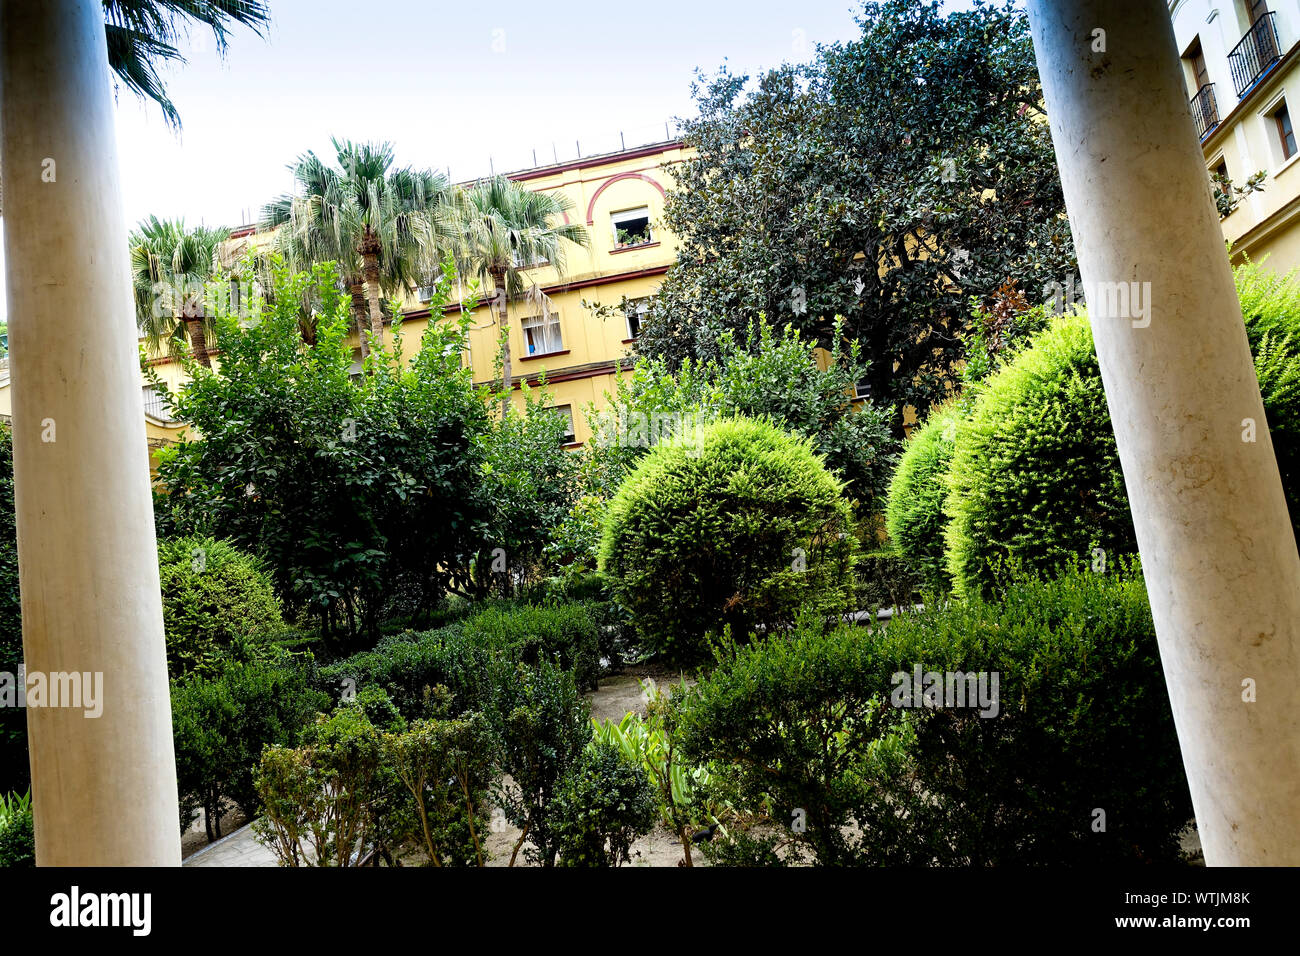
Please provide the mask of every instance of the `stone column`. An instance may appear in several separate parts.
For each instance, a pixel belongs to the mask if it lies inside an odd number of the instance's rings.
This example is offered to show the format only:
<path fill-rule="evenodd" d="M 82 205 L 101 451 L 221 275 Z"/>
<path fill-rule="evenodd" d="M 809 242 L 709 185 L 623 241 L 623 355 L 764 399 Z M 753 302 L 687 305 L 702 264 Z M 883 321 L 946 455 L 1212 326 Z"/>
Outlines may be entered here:
<path fill-rule="evenodd" d="M 5 0 L 0 6 L 0 168 L 3 176 L 6 278 L 12 378 L 15 492 L 25 663 L 29 675 L 74 672 L 83 675 L 81 707 L 28 706 L 37 860 L 40 865 L 180 865 L 179 824 L 167 674 L 140 379 L 102 6 L 97 0 Z M 86 716 L 96 705 L 85 697 L 97 688 L 102 715 Z"/>
<path fill-rule="evenodd" d="M 1166 0 L 1029 0 L 1028 9 L 1050 125 L 1083 279 L 1104 383 L 1129 496 L 1164 668 L 1206 861 L 1212 865 L 1300 865 L 1300 564 L 1207 173 L 1192 123 Z M 1108 812 L 1142 813 L 1139 805 Z"/>

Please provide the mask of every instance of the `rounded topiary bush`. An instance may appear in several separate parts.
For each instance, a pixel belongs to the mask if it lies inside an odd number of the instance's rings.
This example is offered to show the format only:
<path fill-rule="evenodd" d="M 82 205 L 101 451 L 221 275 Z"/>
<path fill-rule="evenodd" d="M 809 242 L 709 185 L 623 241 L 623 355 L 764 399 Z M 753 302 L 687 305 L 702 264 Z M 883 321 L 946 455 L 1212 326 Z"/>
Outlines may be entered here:
<path fill-rule="evenodd" d="M 956 435 L 960 414 L 957 405 L 948 405 L 933 412 L 924 424 L 908 438 L 890 484 L 886 512 L 886 524 L 891 543 L 896 551 L 906 558 L 928 588 L 938 591 L 947 589 L 944 532 L 947 521 L 943 508 L 947 493 L 946 476 L 956 445 Z"/>
<path fill-rule="evenodd" d="M 1094 549 L 1104 549 L 1106 562 L 1137 548 L 1113 432 L 1087 317 L 1081 314 L 1060 318 L 1036 338 L 1034 344 L 988 380 L 963 423 L 947 476 L 949 494 L 945 500 L 947 568 L 958 594 L 985 592 L 1004 583 L 1014 566 L 1039 572 L 1094 561 Z M 1300 538 L 1300 362 L 1300 272 L 1277 276 L 1248 263 L 1236 271 L 1237 286 L 1273 446 L 1296 535 Z"/>
<path fill-rule="evenodd" d="M 730 626 L 735 637 L 743 638 L 760 625 L 775 626 L 790 621 L 801 606 L 828 613 L 843 610 L 852 600 L 856 541 L 851 532 L 851 512 L 840 481 L 830 474 L 807 440 L 792 436 L 765 420 L 725 419 L 656 446 L 629 475 L 611 501 L 605 515 L 599 559 L 640 636 L 652 650 L 686 662 L 703 656 L 705 635 Z"/>
<path fill-rule="evenodd" d="M 213 675 L 220 657 L 283 628 L 280 604 L 274 592 L 270 577 L 257 559 L 220 540 L 195 536 L 160 540 L 159 545 L 159 565 L 169 669 L 174 678 L 192 672 Z"/>
<path fill-rule="evenodd" d="M 1087 317 L 1073 314 L 1055 321 L 1017 358 L 986 381 L 962 427 L 948 472 L 949 494 L 945 502 L 947 567 L 957 594 L 988 593 L 1017 568 L 1047 571 L 1092 560 L 1094 549 L 1102 549 L 1110 560 L 1137 550 L 1118 454 Z"/>

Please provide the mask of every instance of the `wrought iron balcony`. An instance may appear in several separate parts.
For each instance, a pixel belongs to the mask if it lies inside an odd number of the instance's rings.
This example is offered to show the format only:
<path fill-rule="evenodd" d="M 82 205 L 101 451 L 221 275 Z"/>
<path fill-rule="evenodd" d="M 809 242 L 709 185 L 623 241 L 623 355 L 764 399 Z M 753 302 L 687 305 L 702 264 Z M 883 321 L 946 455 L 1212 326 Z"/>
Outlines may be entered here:
<path fill-rule="evenodd" d="M 1271 12 L 1263 15 L 1256 21 L 1228 55 L 1228 60 L 1236 94 L 1239 98 L 1255 84 L 1280 58 L 1280 47 L 1275 22 L 1275 14 Z"/>
<path fill-rule="evenodd" d="M 1213 83 L 1208 83 L 1200 88 L 1190 101 L 1190 107 L 1198 135 L 1202 140 L 1219 124 L 1220 120 L 1217 110 L 1217 105 Z"/>

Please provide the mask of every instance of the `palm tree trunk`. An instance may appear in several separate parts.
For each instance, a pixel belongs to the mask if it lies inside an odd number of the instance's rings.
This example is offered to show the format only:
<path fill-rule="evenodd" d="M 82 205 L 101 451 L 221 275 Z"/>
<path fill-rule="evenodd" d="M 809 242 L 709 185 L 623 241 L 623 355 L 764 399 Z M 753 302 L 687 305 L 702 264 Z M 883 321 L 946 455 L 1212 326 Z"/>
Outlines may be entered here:
<path fill-rule="evenodd" d="M 205 367 L 211 367 L 210 356 L 206 341 L 206 332 L 201 318 L 193 317 L 188 317 L 184 319 L 191 344 L 192 356 Z"/>
<path fill-rule="evenodd" d="M 509 336 L 508 305 L 505 277 L 503 271 L 492 271 L 491 274 L 494 282 L 495 298 L 494 306 L 497 314 L 497 320 L 500 328 L 504 333 L 502 348 L 502 375 L 503 379 L 502 418 L 506 418 L 511 404 L 512 384 L 512 368 Z"/>
<path fill-rule="evenodd" d="M 373 345 L 383 345 L 383 327 L 380 300 L 379 244 L 377 239 L 369 235 L 363 240 L 360 252 L 362 256 L 364 280 L 369 310 L 370 333 Z"/>
<path fill-rule="evenodd" d="M 349 289 L 351 296 L 351 309 L 360 345 L 362 361 L 369 355 L 369 342 L 366 333 L 368 322 L 368 308 L 363 277 L 353 276 L 349 281 Z"/>

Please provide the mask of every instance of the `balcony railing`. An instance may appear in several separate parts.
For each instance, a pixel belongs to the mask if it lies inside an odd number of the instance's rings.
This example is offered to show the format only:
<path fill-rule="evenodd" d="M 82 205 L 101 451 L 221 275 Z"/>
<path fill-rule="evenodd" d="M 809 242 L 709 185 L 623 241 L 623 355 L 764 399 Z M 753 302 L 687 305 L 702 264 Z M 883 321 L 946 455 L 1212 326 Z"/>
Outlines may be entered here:
<path fill-rule="evenodd" d="M 1269 68 L 1280 59 L 1280 47 L 1274 18 L 1275 14 L 1271 12 L 1263 15 L 1255 22 L 1228 56 L 1228 60 L 1236 94 L 1239 98 L 1256 83 Z"/>
<path fill-rule="evenodd" d="M 1217 105 L 1213 83 L 1208 83 L 1200 88 L 1190 101 L 1190 106 L 1198 135 L 1202 139 L 1218 125 L 1220 121 L 1217 110 Z"/>

